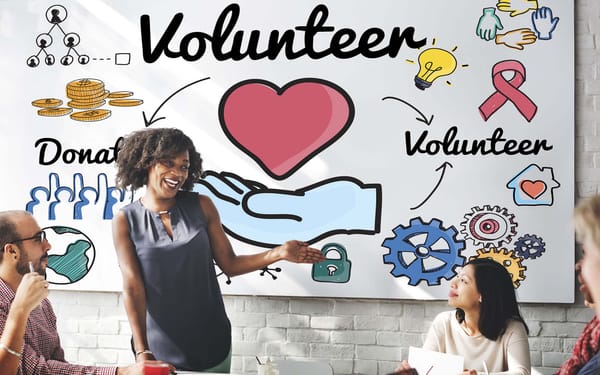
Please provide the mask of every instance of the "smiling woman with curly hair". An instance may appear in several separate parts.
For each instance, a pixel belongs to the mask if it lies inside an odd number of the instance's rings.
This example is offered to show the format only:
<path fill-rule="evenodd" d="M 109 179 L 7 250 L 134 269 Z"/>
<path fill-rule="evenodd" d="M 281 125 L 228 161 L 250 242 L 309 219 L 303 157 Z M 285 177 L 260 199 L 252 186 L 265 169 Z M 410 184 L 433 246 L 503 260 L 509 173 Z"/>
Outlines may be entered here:
<path fill-rule="evenodd" d="M 157 128 L 131 133 L 126 142 L 122 142 L 122 146 L 119 150 L 116 164 L 118 168 L 116 179 L 117 186 L 121 188 L 136 190 L 147 184 L 148 176 L 148 169 L 159 161 L 168 160 L 174 155 L 188 151 L 189 157 L 188 177 L 180 188 L 187 191 L 192 190 L 194 182 L 201 178 L 202 172 L 202 160 L 191 139 L 178 129 L 169 128 L 163 129 Z"/>
<path fill-rule="evenodd" d="M 320 251 L 300 241 L 292 240 L 270 250 L 250 255 L 236 255 L 223 229 L 217 209 L 209 197 L 190 191 L 202 173 L 202 161 L 191 139 L 178 129 L 152 128 L 134 132 L 124 138 L 116 162 L 117 168 L 116 181 L 118 187 L 132 189 L 146 188 L 141 198 L 122 208 L 113 218 L 113 238 L 123 279 L 124 303 L 132 331 L 132 345 L 137 361 L 160 359 L 184 370 L 228 373 L 230 369 L 231 351 L 231 326 L 225 310 L 215 270 L 215 264 L 229 277 L 258 270 L 280 260 L 302 263 L 314 263 L 325 259 Z"/>

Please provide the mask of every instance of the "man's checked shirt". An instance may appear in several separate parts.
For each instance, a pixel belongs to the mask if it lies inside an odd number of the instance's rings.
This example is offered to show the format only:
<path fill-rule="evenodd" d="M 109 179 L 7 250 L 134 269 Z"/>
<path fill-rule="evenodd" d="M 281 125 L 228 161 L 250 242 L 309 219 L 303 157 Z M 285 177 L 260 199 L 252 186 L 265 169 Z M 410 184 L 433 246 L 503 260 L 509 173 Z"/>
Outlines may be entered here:
<path fill-rule="evenodd" d="M 56 317 L 49 300 L 45 298 L 38 307 L 33 310 L 28 318 L 23 348 L 11 348 L 21 353 L 21 364 L 16 375 L 113 375 L 117 372 L 115 367 L 99 367 L 71 364 L 65 361 L 64 352 L 61 346 L 56 324 Z M 10 306 L 15 296 L 15 292 L 0 278 L 0 334 L 4 329 Z"/>

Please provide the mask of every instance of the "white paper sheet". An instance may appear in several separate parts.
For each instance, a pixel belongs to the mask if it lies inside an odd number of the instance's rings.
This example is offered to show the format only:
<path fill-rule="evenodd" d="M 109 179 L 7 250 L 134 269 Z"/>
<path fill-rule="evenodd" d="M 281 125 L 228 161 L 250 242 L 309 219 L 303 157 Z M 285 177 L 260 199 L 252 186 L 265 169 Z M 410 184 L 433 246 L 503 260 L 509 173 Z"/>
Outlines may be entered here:
<path fill-rule="evenodd" d="M 461 356 L 427 350 L 420 348 L 411 346 L 409 349 L 408 361 L 411 367 L 417 369 L 419 375 L 452 375 L 462 373 L 464 366 L 464 358 Z"/>

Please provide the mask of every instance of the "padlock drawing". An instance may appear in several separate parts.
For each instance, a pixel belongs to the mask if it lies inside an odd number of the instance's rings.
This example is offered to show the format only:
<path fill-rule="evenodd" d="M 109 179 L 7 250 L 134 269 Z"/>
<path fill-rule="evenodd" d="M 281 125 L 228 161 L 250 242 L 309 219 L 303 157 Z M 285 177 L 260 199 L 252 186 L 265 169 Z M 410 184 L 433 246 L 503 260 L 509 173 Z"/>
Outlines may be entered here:
<path fill-rule="evenodd" d="M 333 243 L 327 243 L 321 250 L 322 254 L 328 258 L 321 262 L 313 264 L 312 271 L 312 277 L 314 281 L 323 282 L 340 283 L 344 283 L 348 282 L 350 278 L 351 264 L 350 260 L 348 260 L 346 249 L 341 244 Z"/>

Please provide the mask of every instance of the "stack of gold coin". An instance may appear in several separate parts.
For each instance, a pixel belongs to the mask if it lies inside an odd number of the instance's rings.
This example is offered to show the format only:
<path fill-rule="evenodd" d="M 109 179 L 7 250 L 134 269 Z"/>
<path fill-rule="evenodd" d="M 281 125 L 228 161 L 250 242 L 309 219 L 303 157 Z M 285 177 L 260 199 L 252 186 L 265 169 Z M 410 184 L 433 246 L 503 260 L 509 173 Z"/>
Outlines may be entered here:
<path fill-rule="evenodd" d="M 123 107 L 129 107 L 141 105 L 144 100 L 131 98 L 134 92 L 128 91 L 121 91 L 109 92 L 101 80 L 90 78 L 85 78 L 70 81 L 66 87 L 66 95 L 70 100 L 67 104 L 68 107 L 59 107 L 64 102 L 60 99 L 54 98 L 45 98 L 34 100 L 31 105 L 41 108 L 38 112 L 39 116 L 55 117 L 70 114 L 71 119 L 84 122 L 100 121 L 111 116 L 111 109 L 98 109 L 107 103 L 105 99 L 108 99 L 108 104 L 112 106 Z M 73 108 L 80 109 L 83 111 L 73 112 Z"/>
<path fill-rule="evenodd" d="M 107 103 L 105 100 L 109 93 L 105 88 L 104 83 L 100 80 L 89 78 L 83 78 L 85 79 L 80 79 L 69 82 L 66 87 L 66 96 L 72 100 L 66 104 L 70 107 L 80 109 L 90 109 L 97 108 Z"/>

